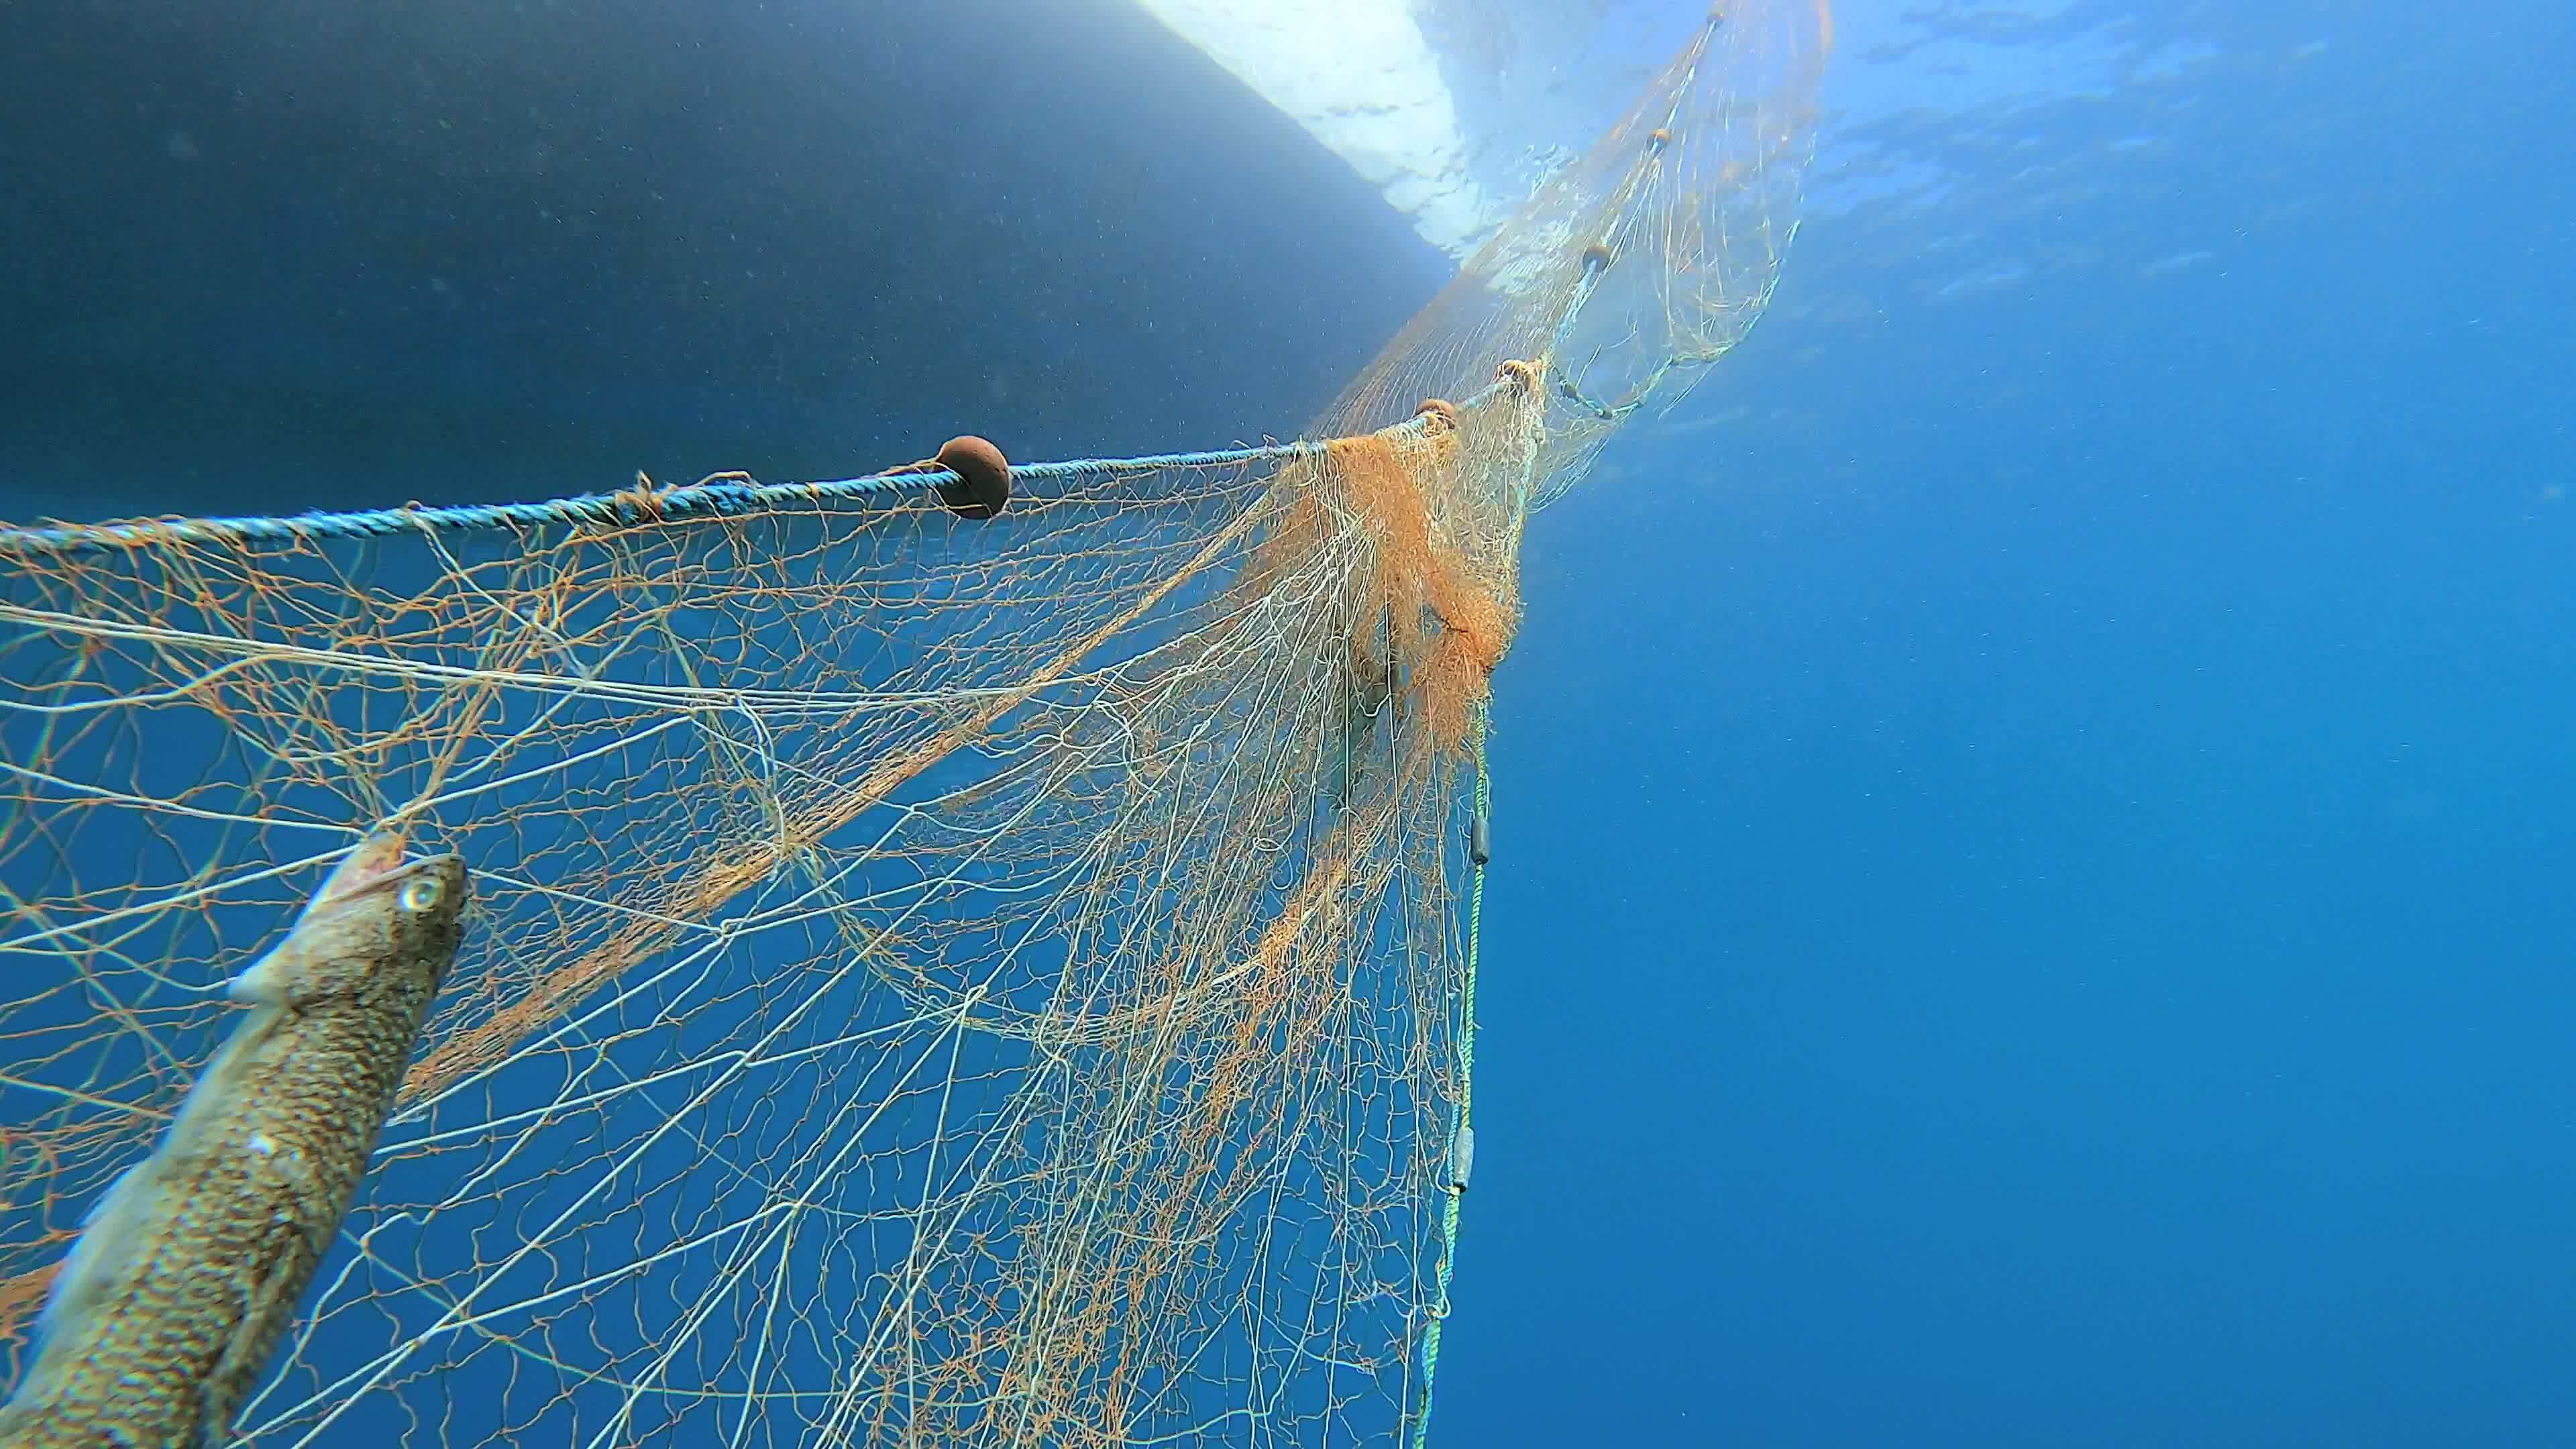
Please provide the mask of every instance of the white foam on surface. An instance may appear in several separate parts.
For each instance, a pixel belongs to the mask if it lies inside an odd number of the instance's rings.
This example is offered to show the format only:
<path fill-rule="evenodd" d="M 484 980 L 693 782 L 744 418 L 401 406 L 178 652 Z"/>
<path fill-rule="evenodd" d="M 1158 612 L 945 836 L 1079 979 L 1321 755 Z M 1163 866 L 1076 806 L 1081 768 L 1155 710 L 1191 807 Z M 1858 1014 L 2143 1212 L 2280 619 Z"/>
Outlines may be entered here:
<path fill-rule="evenodd" d="M 1500 221 L 1500 212 L 1470 172 L 1470 141 L 1433 50 L 1404 0 L 1308 0 L 1292 6 L 1273 0 L 1138 0 L 1145 9 L 1299 124 L 1373 186 L 1428 241 L 1456 257 L 1466 256 Z"/>

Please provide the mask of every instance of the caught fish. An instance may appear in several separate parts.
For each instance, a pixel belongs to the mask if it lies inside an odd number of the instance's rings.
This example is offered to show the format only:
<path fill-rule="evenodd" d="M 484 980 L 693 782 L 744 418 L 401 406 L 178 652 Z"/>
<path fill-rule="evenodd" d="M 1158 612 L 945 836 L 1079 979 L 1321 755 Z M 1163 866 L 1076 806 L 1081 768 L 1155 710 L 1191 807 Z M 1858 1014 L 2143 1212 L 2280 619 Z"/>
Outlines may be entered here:
<path fill-rule="evenodd" d="M 1331 796 L 1335 809 L 1346 809 L 1353 793 L 1367 777 L 1370 745 L 1380 715 L 1386 711 L 1393 697 L 1396 667 L 1391 657 L 1392 645 L 1386 638 L 1386 626 L 1381 626 L 1368 637 L 1353 641 L 1337 688 L 1338 716 L 1334 729 Z M 1386 645 L 1388 656 L 1378 652 L 1381 642 Z"/>
<path fill-rule="evenodd" d="M 127 1171 L 99 1200 L 57 1277 L 39 1325 L 40 1352 L 0 1414 L 0 1449 L 196 1449 L 226 1442 L 229 1422 L 259 1378 L 352 1203 L 435 994 L 456 956 L 469 877 L 457 855 L 405 862 L 399 834 L 378 830 L 332 872 L 280 943 L 229 984 L 229 995 L 251 1008 L 200 1075 L 154 1154 Z"/>

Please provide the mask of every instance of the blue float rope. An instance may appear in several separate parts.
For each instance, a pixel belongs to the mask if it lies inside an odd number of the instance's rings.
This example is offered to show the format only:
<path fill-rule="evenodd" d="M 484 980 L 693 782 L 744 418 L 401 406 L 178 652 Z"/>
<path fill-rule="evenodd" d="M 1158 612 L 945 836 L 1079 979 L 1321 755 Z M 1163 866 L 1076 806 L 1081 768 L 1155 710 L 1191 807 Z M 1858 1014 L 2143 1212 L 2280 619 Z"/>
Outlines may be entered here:
<path fill-rule="evenodd" d="M 818 502 L 888 499 L 965 482 L 948 468 L 927 464 L 912 469 L 823 482 L 761 484 L 718 476 L 699 483 L 667 488 L 646 487 L 517 504 L 414 506 L 346 512 L 314 512 L 288 517 L 166 518 L 91 525 L 63 524 L 0 528 L 0 557 L 46 557 L 164 545 L 296 542 L 390 536 L 428 531 L 470 533 L 572 524 L 643 526 L 661 520 L 752 515 Z M 1222 450 L 1029 464 L 1010 468 L 1015 497 L 1029 484 L 1043 485 L 1183 468 L 1267 464 L 1324 451 L 1328 444 L 1309 441 Z M 1515 384 L 1500 378 L 1457 406 L 1472 409 Z M 1428 426 L 1420 413 L 1389 433 Z"/>
<path fill-rule="evenodd" d="M 636 489 L 515 504 L 418 506 L 288 516 L 145 520 L 93 525 L 50 525 L 0 529 L 0 556 L 49 556 L 173 544 L 290 542 L 387 536 L 423 532 L 480 532 L 568 524 L 642 525 L 661 520 L 757 514 L 813 502 L 874 500 L 928 491 L 963 481 L 947 468 L 936 467 L 822 482 L 765 484 L 715 480 L 664 489 Z M 1290 443 L 1226 450 L 1030 464 L 1010 470 L 1015 492 L 1024 484 L 1049 484 L 1166 469 L 1271 463 L 1320 449 L 1316 443 Z"/>

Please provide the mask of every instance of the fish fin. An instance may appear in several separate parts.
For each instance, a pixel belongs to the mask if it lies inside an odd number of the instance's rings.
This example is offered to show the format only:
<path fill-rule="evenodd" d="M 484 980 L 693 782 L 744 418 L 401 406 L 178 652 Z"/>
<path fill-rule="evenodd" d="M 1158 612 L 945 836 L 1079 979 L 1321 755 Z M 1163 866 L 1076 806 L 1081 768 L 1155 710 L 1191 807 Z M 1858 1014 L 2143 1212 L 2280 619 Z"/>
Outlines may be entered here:
<path fill-rule="evenodd" d="M 151 1158 L 125 1168 L 92 1204 L 82 1219 L 82 1230 L 55 1275 L 37 1322 L 38 1336 L 48 1338 L 73 1315 L 85 1311 L 87 1303 L 105 1287 L 123 1256 L 129 1240 L 125 1198 L 148 1191 L 145 1180 L 137 1176 L 151 1166 Z"/>
<path fill-rule="evenodd" d="M 289 970 L 281 957 L 286 956 L 293 940 L 291 933 L 289 939 L 260 957 L 255 963 L 232 978 L 226 988 L 226 996 L 235 1003 L 256 1006 L 283 1006 L 289 1003 Z"/>

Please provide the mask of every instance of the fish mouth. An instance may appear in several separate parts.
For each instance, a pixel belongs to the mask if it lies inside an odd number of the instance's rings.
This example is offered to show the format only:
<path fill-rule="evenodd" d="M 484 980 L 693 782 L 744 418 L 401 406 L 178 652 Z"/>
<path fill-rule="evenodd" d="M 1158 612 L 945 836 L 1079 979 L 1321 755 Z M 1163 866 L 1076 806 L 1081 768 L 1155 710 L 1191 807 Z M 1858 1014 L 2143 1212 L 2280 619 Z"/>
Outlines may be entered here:
<path fill-rule="evenodd" d="M 308 911 L 335 902 L 384 882 L 405 869 L 405 835 L 400 829 L 388 827 L 378 829 L 367 835 L 333 871 L 307 907 Z"/>

